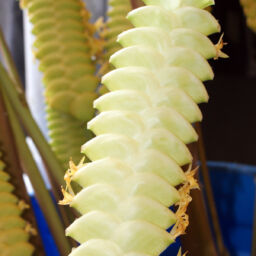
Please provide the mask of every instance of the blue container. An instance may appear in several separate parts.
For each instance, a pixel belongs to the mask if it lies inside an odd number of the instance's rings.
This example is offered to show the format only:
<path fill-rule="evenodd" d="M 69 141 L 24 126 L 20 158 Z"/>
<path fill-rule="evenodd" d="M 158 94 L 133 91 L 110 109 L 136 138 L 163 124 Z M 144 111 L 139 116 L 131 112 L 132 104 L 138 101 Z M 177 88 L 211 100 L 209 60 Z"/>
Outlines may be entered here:
<path fill-rule="evenodd" d="M 223 234 L 224 241 L 232 256 L 250 256 L 252 242 L 253 220 L 255 193 L 255 186 L 256 166 L 252 166 L 232 163 L 220 162 L 209 162 L 208 165 L 210 169 L 210 174 L 218 213 Z"/>
<path fill-rule="evenodd" d="M 252 166 L 222 162 L 208 162 L 216 204 L 224 239 L 224 242 L 229 251 L 231 256 L 250 256 L 251 245 L 252 241 L 252 233 L 255 190 L 254 177 L 256 174 L 256 166 Z M 42 237 L 47 256 L 59 256 L 58 251 L 51 235 L 49 229 L 36 200 L 32 196 L 32 201 L 41 235 Z M 166 256 L 177 255 L 180 245 L 179 239 L 178 241 L 161 254 L 161 256 Z"/>

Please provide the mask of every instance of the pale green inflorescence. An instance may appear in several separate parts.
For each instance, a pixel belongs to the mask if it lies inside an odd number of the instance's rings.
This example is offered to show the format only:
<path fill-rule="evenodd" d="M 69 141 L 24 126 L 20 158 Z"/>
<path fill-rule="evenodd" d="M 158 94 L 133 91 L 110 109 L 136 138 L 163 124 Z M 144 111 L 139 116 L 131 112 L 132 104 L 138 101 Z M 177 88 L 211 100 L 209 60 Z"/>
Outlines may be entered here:
<path fill-rule="evenodd" d="M 208 12 L 202 9 L 214 4 L 213 0 L 143 0 L 147 6 L 132 10 L 128 15 L 128 19 L 136 27 L 118 35 L 118 41 L 124 48 L 112 55 L 109 61 L 116 69 L 103 76 L 102 83 L 111 91 L 94 101 L 95 108 L 101 113 L 88 123 L 88 128 L 95 133 L 96 137 L 83 145 L 82 151 L 92 162 L 87 164 L 71 165 L 68 174 L 72 180 L 81 185 L 83 189 L 73 197 L 65 191 L 63 203 L 75 208 L 82 215 L 66 231 L 67 235 L 78 241 L 81 245 L 72 251 L 70 256 L 158 256 L 184 232 L 189 222 L 185 211 L 191 199 L 190 190 L 198 187 L 196 180 L 193 178 L 195 171 L 183 171 L 184 167 L 192 165 L 192 156 L 186 145 L 197 140 L 198 136 L 191 124 L 202 120 L 202 115 L 197 103 L 208 102 L 208 95 L 202 82 L 213 79 L 214 74 L 206 59 L 210 58 L 227 57 L 221 50 L 223 44 L 222 40 L 215 46 L 206 36 L 220 32 L 220 26 L 215 18 Z M 168 208 L 175 204 L 178 209 L 175 213 Z M 165 231 L 174 225 L 170 232 Z"/>
<path fill-rule="evenodd" d="M 21 216 L 23 211 L 26 207 L 25 203 L 21 201 L 13 194 L 14 186 L 9 182 L 10 178 L 9 174 L 4 171 L 5 166 L 4 162 L 0 159 L 0 209 L 1 207 L 0 216 L 0 252 L 2 256 L 30 256 L 34 253 L 34 248 L 29 242 L 30 235 L 28 230 L 32 230 L 28 224 Z M 2 155 L 0 151 L 0 158 Z"/>
<path fill-rule="evenodd" d="M 52 149 L 65 167 L 67 167 L 67 159 L 71 158 L 76 162 L 81 159 L 80 146 L 92 137 L 91 133 L 86 132 L 85 128 L 86 122 L 94 116 L 94 111 L 92 103 L 97 97 L 96 88 L 100 80 L 95 76 L 96 66 L 93 57 L 101 46 L 93 36 L 97 28 L 89 23 L 90 15 L 81 0 L 23 0 L 22 4 L 27 9 L 30 20 L 33 25 L 32 32 L 35 36 L 34 48 L 36 57 L 40 63 L 39 69 L 43 72 L 43 80 L 45 87 L 45 98 L 47 106 L 47 120 Z"/>

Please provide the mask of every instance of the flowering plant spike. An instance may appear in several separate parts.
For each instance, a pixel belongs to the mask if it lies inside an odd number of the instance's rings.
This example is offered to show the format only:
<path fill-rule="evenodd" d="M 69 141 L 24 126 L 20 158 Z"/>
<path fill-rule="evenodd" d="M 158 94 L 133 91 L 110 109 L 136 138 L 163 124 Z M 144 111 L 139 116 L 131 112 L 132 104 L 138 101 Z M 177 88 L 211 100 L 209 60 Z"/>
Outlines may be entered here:
<path fill-rule="evenodd" d="M 206 59 L 212 58 L 227 57 L 221 50 L 223 44 L 222 40 L 215 46 L 206 36 L 220 31 L 220 25 L 210 13 L 202 9 L 214 4 L 213 0 L 144 0 L 146 6 L 131 11 L 128 15 L 128 19 L 135 27 L 118 35 L 118 42 L 124 47 L 110 57 L 110 62 L 116 69 L 103 76 L 102 83 L 111 91 L 94 101 L 94 106 L 100 113 L 88 123 L 88 127 L 97 136 L 82 146 L 82 151 L 92 162 L 85 164 L 81 162 L 77 167 L 71 162 L 66 176 L 67 186 L 62 204 L 68 204 L 82 214 L 66 231 L 66 234 L 81 244 L 71 252 L 69 256 L 158 256 L 179 236 L 184 234 L 189 221 L 186 211 L 191 198 L 189 190 L 199 188 L 194 177 L 196 170 L 191 170 L 192 156 L 186 145 L 197 140 L 198 136 L 191 124 L 202 120 L 202 113 L 196 104 L 208 101 L 208 95 L 202 82 L 213 78 L 214 74 Z M 70 185 L 70 181 L 76 181 L 83 189 L 75 195 Z M 124 0 L 113 0 L 112 4 L 119 4 Z M 176 213 L 169 208 L 176 205 Z"/>
<path fill-rule="evenodd" d="M 80 120 L 85 121 L 93 117 L 93 110 L 88 107 L 96 97 L 95 91 L 98 84 L 98 78 L 94 75 L 95 71 L 95 66 L 91 57 L 97 52 L 99 44 L 93 36 L 96 30 L 95 26 L 89 23 L 90 14 L 85 7 L 83 1 L 79 0 L 61 0 L 57 1 L 51 0 L 23 0 L 22 5 L 27 9 L 30 20 L 33 25 L 32 33 L 34 34 L 36 39 L 34 43 L 35 52 L 35 56 L 40 62 L 39 68 L 43 73 L 43 80 L 46 90 L 45 94 L 47 103 L 54 109 L 70 114 Z"/>
<path fill-rule="evenodd" d="M 6 256 L 31 256 L 34 251 L 34 247 L 29 243 L 29 239 L 31 234 L 36 234 L 36 230 L 33 229 L 30 224 L 25 221 L 21 216 L 23 211 L 29 206 L 23 201 L 18 199 L 13 193 L 15 188 L 10 182 L 10 177 L 8 173 L 4 171 L 5 166 L 4 162 L 0 159 L 0 205 L 1 209 L 0 216 L 0 249 L 1 255 Z M 0 151 L 0 157 L 2 156 Z"/>
<path fill-rule="evenodd" d="M 81 144 L 93 137 L 89 132 L 84 133 L 83 125 L 94 116 L 93 100 L 97 98 L 96 88 L 99 82 L 99 78 L 95 76 L 96 69 L 96 65 L 93 59 L 98 53 L 101 48 L 100 40 L 94 39 L 94 34 L 97 29 L 96 25 L 89 23 L 90 15 L 82 0 L 22 0 L 21 5 L 27 9 L 30 21 L 33 25 L 32 33 L 35 35 L 34 50 L 35 56 L 40 62 L 39 68 L 43 73 L 43 80 L 45 87 L 45 98 L 47 106 L 47 120 L 51 145 L 59 160 L 66 166 L 67 160 L 71 155 L 75 163 L 79 161 L 81 157 L 79 151 Z"/>

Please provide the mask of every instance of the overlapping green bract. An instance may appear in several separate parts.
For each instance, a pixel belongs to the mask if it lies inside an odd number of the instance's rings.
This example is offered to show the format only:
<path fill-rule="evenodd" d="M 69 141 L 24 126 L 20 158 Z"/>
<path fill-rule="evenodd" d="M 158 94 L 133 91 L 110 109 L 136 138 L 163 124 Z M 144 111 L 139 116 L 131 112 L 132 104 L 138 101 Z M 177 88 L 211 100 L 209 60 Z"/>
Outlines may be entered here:
<path fill-rule="evenodd" d="M 126 17 L 129 11 L 131 11 L 131 5 L 129 0 L 118 1 L 116 0 L 110 0 L 109 3 L 109 9 L 107 13 L 108 17 L 108 19 L 106 25 L 106 31 L 103 32 L 103 36 L 105 40 L 105 43 L 106 53 L 103 57 L 108 61 L 110 56 L 117 51 L 121 49 L 121 45 L 116 42 L 117 37 L 121 32 L 126 30 L 132 27 L 131 23 L 126 19 Z"/>
<path fill-rule="evenodd" d="M 35 50 L 35 55 L 40 61 L 40 69 L 44 75 L 43 79 L 46 89 L 46 100 L 50 107 L 63 112 L 68 113 L 83 121 L 89 120 L 93 115 L 93 111 L 87 108 L 96 97 L 95 91 L 98 84 L 98 79 L 94 76 L 95 70 L 95 66 L 92 60 L 92 35 L 95 33 L 94 28 L 88 21 L 90 17 L 89 12 L 85 9 L 82 1 L 78 0 L 61 0 L 57 1 L 51 0 L 27 0 L 25 5 L 28 10 L 30 20 L 34 26 L 32 32 L 37 37 L 34 44 Z"/>
<path fill-rule="evenodd" d="M 9 174 L 4 171 L 5 166 L 4 162 L 0 159 L 0 209 L 1 207 L 0 216 L 0 249 L 1 255 L 6 256 L 30 256 L 34 253 L 34 248 L 28 241 L 30 236 L 29 231 L 30 228 L 28 224 L 21 216 L 24 209 L 25 204 L 16 197 L 13 193 L 15 188 L 10 182 L 10 178 Z M 2 155 L 0 151 L 0 158 Z"/>
<path fill-rule="evenodd" d="M 256 32 L 256 1 L 254 0 L 240 0 L 242 6 L 246 17 L 246 21 L 249 28 Z"/>
<path fill-rule="evenodd" d="M 109 8 L 107 14 L 108 18 L 104 29 L 101 34 L 102 39 L 103 37 L 104 43 L 105 53 L 100 61 L 104 63 L 103 64 L 99 72 L 101 75 L 106 73 L 115 68 L 109 63 L 109 59 L 111 55 L 121 49 L 121 45 L 117 41 L 117 36 L 122 32 L 128 29 L 132 28 L 132 24 L 126 19 L 127 14 L 131 11 L 131 5 L 130 0 L 125 0 L 121 1 L 115 0 L 108 0 Z M 102 84 L 99 91 L 101 95 L 105 94 L 109 90 Z"/>
<path fill-rule="evenodd" d="M 52 147 L 57 156 L 66 168 L 68 159 L 72 157 L 75 161 L 79 161 L 81 157 L 80 152 L 80 145 L 91 137 L 83 128 L 88 120 L 94 116 L 94 111 L 92 103 L 97 97 L 96 88 L 100 80 L 95 75 L 96 64 L 93 58 L 99 47 L 98 41 L 92 37 L 96 30 L 95 26 L 89 23 L 90 14 L 85 7 L 81 0 L 26 0 L 22 3 L 27 9 L 30 20 L 33 25 L 32 32 L 35 36 L 34 49 L 35 47 L 35 55 L 40 64 L 39 68 L 43 73 L 43 82 L 45 86 L 45 98 L 47 106 L 47 120 Z"/>
<path fill-rule="evenodd" d="M 191 199 L 190 190 L 199 187 L 193 176 L 195 172 L 190 170 L 183 172 L 184 166 L 191 166 L 192 156 L 186 145 L 197 140 L 198 137 L 191 123 L 201 121 L 202 115 L 197 103 L 208 102 L 208 95 L 202 82 L 213 78 L 214 74 L 206 59 L 210 58 L 227 57 L 221 50 L 223 42 L 215 46 L 206 36 L 220 31 L 220 27 L 216 19 L 208 12 L 202 9 L 214 4 L 212 0 L 143 0 L 148 5 L 129 12 L 128 18 L 135 28 L 118 35 L 118 41 L 124 48 L 111 56 L 110 62 L 116 69 L 103 76 L 102 83 L 111 91 L 94 101 L 94 105 L 101 113 L 88 123 L 88 127 L 97 136 L 83 145 L 82 150 L 92 162 L 87 164 L 71 165 L 67 175 L 84 188 L 73 197 L 66 191 L 63 202 L 78 210 L 82 215 L 66 230 L 66 234 L 80 243 L 79 247 L 73 250 L 70 256 L 80 256 L 84 255 L 97 256 L 159 256 L 179 235 L 183 234 L 189 222 L 186 210 Z M 178 210 L 174 213 L 169 208 L 175 204 Z M 170 232 L 165 231 L 174 225 Z"/>
<path fill-rule="evenodd" d="M 81 160 L 82 156 L 80 152 L 81 143 L 82 144 L 92 138 L 91 132 L 85 129 L 85 123 L 80 121 L 69 115 L 53 109 L 47 106 L 47 120 L 49 132 L 50 140 L 50 144 L 54 152 L 58 157 L 62 164 L 65 168 L 65 171 L 68 167 L 68 161 L 72 156 L 72 160 L 77 163 Z"/>

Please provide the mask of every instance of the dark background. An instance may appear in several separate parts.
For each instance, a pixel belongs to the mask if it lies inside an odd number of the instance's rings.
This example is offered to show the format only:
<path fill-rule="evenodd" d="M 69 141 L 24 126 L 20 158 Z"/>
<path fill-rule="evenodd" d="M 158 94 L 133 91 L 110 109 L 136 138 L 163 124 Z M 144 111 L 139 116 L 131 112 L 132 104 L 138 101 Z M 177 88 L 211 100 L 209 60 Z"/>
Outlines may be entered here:
<path fill-rule="evenodd" d="M 229 43 L 225 46 L 224 51 L 231 57 L 228 59 L 220 59 L 216 61 L 211 61 L 215 73 L 215 77 L 214 81 L 207 82 L 207 87 L 210 97 L 209 103 L 201 105 L 201 109 L 203 110 L 204 118 L 202 125 L 207 157 L 210 160 L 214 160 L 238 162 L 250 164 L 256 164 L 256 68 L 256 36 L 246 25 L 246 21 L 241 7 L 238 0 L 226 1 L 216 0 L 216 5 L 213 9 L 213 13 L 220 23 L 224 32 L 224 41 Z M 214 42 L 218 41 L 219 35 L 213 35 Z"/>

